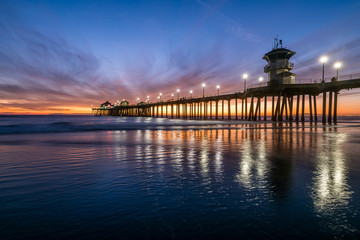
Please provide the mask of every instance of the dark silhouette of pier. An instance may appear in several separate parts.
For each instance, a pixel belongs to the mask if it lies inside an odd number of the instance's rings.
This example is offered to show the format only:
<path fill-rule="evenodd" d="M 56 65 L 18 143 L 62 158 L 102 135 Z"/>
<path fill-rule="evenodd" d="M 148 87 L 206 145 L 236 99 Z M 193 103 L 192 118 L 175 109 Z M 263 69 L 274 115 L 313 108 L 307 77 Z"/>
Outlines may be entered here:
<path fill-rule="evenodd" d="M 350 79 L 352 76 L 346 78 L 349 80 L 340 80 L 339 76 L 333 77 L 330 81 L 326 82 L 323 75 L 322 79 L 317 83 L 295 83 L 295 74 L 291 73 L 294 64 L 288 61 L 296 53 L 285 48 L 274 46 L 273 50 L 264 55 L 263 59 L 269 63 L 264 67 L 264 72 L 268 74 L 267 86 L 246 88 L 246 80 L 244 86 L 245 91 L 225 94 L 209 96 L 183 98 L 179 98 L 175 100 L 160 101 L 153 103 L 141 103 L 132 105 L 124 104 L 117 106 L 94 108 L 92 110 L 92 114 L 98 116 L 104 115 L 117 116 L 165 117 L 169 118 L 198 119 L 229 119 L 255 121 L 265 121 L 269 120 L 274 121 L 305 122 L 305 108 L 308 107 L 309 113 L 308 118 L 310 122 L 318 122 L 318 117 L 320 114 L 322 123 L 337 123 L 338 96 L 340 91 L 346 89 L 360 88 L 360 78 Z M 317 97 L 322 95 L 322 112 L 318 114 Z M 225 116 L 225 102 L 227 102 L 227 116 Z M 269 101 L 272 110 L 267 109 Z M 230 107 L 235 105 L 234 110 Z M 218 107 L 221 102 L 221 108 Z"/>

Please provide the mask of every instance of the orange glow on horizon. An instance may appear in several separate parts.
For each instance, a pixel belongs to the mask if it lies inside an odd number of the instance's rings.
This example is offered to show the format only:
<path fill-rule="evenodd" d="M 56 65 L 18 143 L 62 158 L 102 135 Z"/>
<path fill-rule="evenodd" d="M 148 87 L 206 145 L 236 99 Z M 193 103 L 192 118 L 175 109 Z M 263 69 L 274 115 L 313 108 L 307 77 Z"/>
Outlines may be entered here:
<path fill-rule="evenodd" d="M 39 115 L 60 114 L 65 114 L 69 115 L 74 114 L 72 115 L 81 114 L 91 114 L 91 108 L 89 107 L 73 106 L 69 107 L 63 106 L 65 107 L 60 107 L 52 108 L 51 110 L 47 109 L 41 110 L 33 109 L 17 108 L 13 107 L 3 108 L 0 109 L 0 115 Z"/>
<path fill-rule="evenodd" d="M 16 107 L 2 107 L 0 110 L 0 115 L 38 115 L 61 114 L 91 114 L 91 106 L 87 107 L 81 106 L 65 106 L 57 106 L 40 109 L 36 109 Z M 338 98 L 338 115 L 353 116 L 360 116 L 360 110 L 359 106 L 360 102 L 360 98 L 358 94 L 350 94 L 348 95 L 339 93 Z M 317 96 L 317 114 L 320 116 L 322 113 L 322 95 Z M 271 97 L 268 97 L 267 108 L 267 115 L 270 116 L 271 114 Z M 231 115 L 234 116 L 235 114 L 235 100 L 231 100 Z M 226 119 L 228 113 L 228 108 L 227 101 L 224 101 L 224 114 Z M 306 96 L 305 114 L 309 114 L 308 96 Z M 241 115 L 241 100 L 238 100 L 238 114 Z M 262 99 L 261 104 L 261 114 L 263 116 L 264 102 Z M 218 113 L 221 117 L 221 105 L 222 101 L 219 101 L 219 108 Z M 293 107 L 293 114 L 295 114 L 296 100 L 295 96 Z M 213 102 L 213 107 L 212 111 L 213 117 L 215 114 L 215 102 Z M 250 99 L 248 99 L 248 111 L 250 108 Z M 254 103 L 256 107 L 257 99 Z M 164 108 L 164 115 L 165 113 L 165 106 Z M 208 109 L 208 115 L 210 112 Z M 170 106 L 169 111 L 170 113 Z M 328 106 L 328 100 L 327 103 Z"/>

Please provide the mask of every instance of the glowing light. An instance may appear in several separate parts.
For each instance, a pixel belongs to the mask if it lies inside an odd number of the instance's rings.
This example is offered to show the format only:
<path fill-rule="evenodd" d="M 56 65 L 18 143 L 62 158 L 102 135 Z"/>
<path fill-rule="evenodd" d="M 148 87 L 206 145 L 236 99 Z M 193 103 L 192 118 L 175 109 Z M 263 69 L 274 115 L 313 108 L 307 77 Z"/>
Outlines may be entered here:
<path fill-rule="evenodd" d="M 327 62 L 328 58 L 325 56 L 324 56 L 320 58 L 320 62 L 324 63 Z"/>
<path fill-rule="evenodd" d="M 220 85 L 217 85 L 216 88 L 219 89 L 220 89 Z"/>
<path fill-rule="evenodd" d="M 191 95 L 193 92 L 191 89 L 190 91 Z"/>
<path fill-rule="evenodd" d="M 336 62 L 334 65 L 335 68 L 337 69 L 341 67 L 343 65 L 339 62 Z"/>
<path fill-rule="evenodd" d="M 162 96 L 162 93 L 158 94 L 161 96 Z"/>
<path fill-rule="evenodd" d="M 206 86 L 204 82 L 202 85 L 202 87 L 205 87 Z"/>
<path fill-rule="evenodd" d="M 263 77 L 259 77 L 259 81 L 262 82 L 263 81 Z"/>
<path fill-rule="evenodd" d="M 246 74 L 243 74 L 243 79 L 247 79 L 248 78 L 248 74 L 244 73 Z"/>
<path fill-rule="evenodd" d="M 177 89 L 177 92 L 180 92 L 180 89 Z"/>

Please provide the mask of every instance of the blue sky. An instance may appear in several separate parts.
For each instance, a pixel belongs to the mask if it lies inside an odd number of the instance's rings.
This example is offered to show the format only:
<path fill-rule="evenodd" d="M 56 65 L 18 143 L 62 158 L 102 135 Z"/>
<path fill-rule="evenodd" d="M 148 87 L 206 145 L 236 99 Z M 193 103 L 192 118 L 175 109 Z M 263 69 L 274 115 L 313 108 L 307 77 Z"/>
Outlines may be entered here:
<path fill-rule="evenodd" d="M 96 105 L 106 100 L 113 101 L 124 98 L 134 102 L 138 96 L 143 99 L 149 94 L 154 100 L 161 91 L 167 97 L 179 87 L 184 95 L 192 88 L 195 95 L 201 95 L 201 83 L 206 81 L 208 93 L 215 92 L 215 85 L 220 84 L 223 91 L 241 90 L 242 85 L 241 75 L 245 72 L 249 74 L 249 84 L 257 84 L 258 76 L 264 76 L 263 69 L 266 62 L 261 57 L 271 49 L 274 36 L 279 35 L 285 46 L 298 53 L 293 57 L 297 78 L 321 78 L 320 56 L 325 54 L 330 58 L 325 75 L 330 76 L 335 74 L 332 64 L 336 61 L 344 62 L 340 74 L 358 73 L 360 64 L 360 1 L 189 1 L 6 1 L 2 0 L 0 6 L 0 108 L 16 111 L 62 112 L 70 106 L 75 105 L 80 108 L 85 108 L 92 104 Z"/>

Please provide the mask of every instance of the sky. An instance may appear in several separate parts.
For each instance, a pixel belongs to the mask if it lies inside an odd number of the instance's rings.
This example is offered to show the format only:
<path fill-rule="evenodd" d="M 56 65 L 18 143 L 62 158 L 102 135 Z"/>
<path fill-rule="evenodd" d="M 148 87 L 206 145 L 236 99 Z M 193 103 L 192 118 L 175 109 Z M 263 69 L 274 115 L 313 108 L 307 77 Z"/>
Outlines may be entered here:
<path fill-rule="evenodd" d="M 74 1 L 34 1 L 0 0 L 0 114 L 61 114 L 90 113 L 92 105 L 97 106 L 106 101 L 113 102 L 124 99 L 135 104 L 138 97 L 143 101 L 150 95 L 150 101 L 156 101 L 160 91 L 167 100 L 179 87 L 181 96 L 189 96 L 189 90 L 193 90 L 195 96 L 202 96 L 202 83 L 206 83 L 206 94 L 216 94 L 216 85 L 221 85 L 221 92 L 242 91 L 243 83 L 242 74 L 249 74 L 247 86 L 257 86 L 259 77 L 267 78 L 263 71 L 266 61 L 262 59 L 263 55 L 272 49 L 274 37 L 278 35 L 285 47 L 296 52 L 292 60 L 297 81 L 319 80 L 323 70 L 319 58 L 325 54 L 329 59 L 325 67 L 325 76 L 330 78 L 337 75 L 333 65 L 337 60 L 343 63 L 338 75 L 360 76 L 360 1 L 246 1 L 181 0 L 173 1 Z M 339 105 L 339 114 L 360 115 L 360 91 L 355 90 L 349 91 L 340 92 Z"/>

